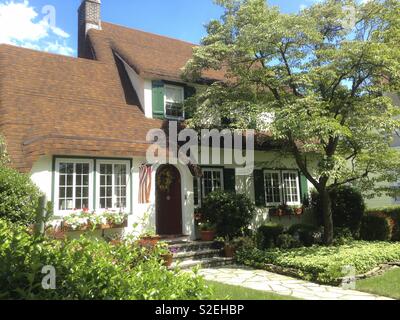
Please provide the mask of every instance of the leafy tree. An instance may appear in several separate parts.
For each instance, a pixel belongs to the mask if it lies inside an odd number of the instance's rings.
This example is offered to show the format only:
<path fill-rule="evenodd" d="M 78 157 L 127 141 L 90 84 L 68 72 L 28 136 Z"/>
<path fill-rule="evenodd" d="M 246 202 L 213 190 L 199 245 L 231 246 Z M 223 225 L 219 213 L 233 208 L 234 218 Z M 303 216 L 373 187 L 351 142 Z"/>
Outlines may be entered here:
<path fill-rule="evenodd" d="M 350 0 L 328 0 L 314 5 L 295 14 L 283 14 L 275 7 L 270 6 L 263 0 L 216 0 L 223 7 L 224 13 L 220 20 L 211 21 L 207 27 L 208 35 L 204 38 L 185 68 L 184 77 L 188 80 L 194 80 L 206 69 L 225 70 L 227 77 L 226 81 L 214 83 L 197 94 L 190 102 L 197 107 L 192 123 L 201 126 L 221 126 L 220 119 L 229 119 L 221 123 L 235 128 L 251 128 L 271 132 L 274 138 L 283 142 L 284 151 L 293 155 L 299 168 L 320 194 L 322 203 L 326 244 L 331 244 L 333 239 L 333 224 L 329 190 L 351 183 L 357 183 L 358 187 L 376 192 L 384 192 L 377 182 L 396 180 L 399 172 L 399 157 L 397 152 L 390 147 L 395 129 L 399 127 L 399 121 L 395 119 L 399 112 L 386 92 L 398 92 L 400 75 L 399 52 L 399 22 L 400 6 L 397 0 L 378 1 L 374 0 L 363 4 Z"/>

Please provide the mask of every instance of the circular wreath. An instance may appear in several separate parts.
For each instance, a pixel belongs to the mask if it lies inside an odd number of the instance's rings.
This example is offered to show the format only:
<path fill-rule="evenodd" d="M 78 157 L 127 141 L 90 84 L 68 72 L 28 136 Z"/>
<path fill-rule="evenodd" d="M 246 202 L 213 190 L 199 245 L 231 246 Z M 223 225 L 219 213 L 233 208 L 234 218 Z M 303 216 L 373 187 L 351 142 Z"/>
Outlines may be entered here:
<path fill-rule="evenodd" d="M 166 168 L 165 167 L 157 176 L 157 184 L 160 189 L 161 190 L 165 192 L 169 191 L 171 185 L 173 181 L 173 176 L 171 172 Z"/>

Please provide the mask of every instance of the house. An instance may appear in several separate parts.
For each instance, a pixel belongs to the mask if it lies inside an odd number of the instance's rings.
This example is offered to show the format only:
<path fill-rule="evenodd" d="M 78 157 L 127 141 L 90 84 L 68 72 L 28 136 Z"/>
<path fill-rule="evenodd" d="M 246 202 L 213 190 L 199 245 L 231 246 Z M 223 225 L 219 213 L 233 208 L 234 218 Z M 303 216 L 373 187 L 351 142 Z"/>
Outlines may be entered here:
<path fill-rule="evenodd" d="M 185 235 L 195 238 L 194 209 L 206 194 L 218 188 L 247 193 L 260 207 L 258 221 L 267 220 L 268 208 L 284 202 L 291 205 L 299 205 L 311 186 L 300 173 L 293 158 L 281 154 L 279 148 L 266 146 L 254 152 L 256 170 L 248 176 L 240 176 L 236 174 L 238 168 L 234 164 L 200 165 L 202 175 L 195 175 L 189 166 L 181 164 L 169 165 L 147 162 L 146 154 L 151 143 L 146 138 L 148 131 L 156 129 L 164 130 L 170 120 L 183 121 L 185 117 L 184 100 L 202 86 L 225 79 L 223 72 L 212 70 L 205 72 L 200 83 L 184 83 L 181 78 L 181 69 L 191 57 L 194 44 L 124 27 L 100 21 L 101 0 L 83 0 L 79 9 L 79 34 L 78 57 L 68 57 L 0 44 L 0 131 L 6 140 L 13 167 L 30 174 L 33 181 L 54 205 L 56 216 L 62 217 L 76 210 L 122 210 L 129 213 L 128 231 L 140 221 L 146 221 L 142 228 L 152 227 L 160 235 Z M 167 178 L 171 181 L 168 192 L 159 187 Z M 299 223 L 297 218 L 282 218 L 282 223 Z"/>

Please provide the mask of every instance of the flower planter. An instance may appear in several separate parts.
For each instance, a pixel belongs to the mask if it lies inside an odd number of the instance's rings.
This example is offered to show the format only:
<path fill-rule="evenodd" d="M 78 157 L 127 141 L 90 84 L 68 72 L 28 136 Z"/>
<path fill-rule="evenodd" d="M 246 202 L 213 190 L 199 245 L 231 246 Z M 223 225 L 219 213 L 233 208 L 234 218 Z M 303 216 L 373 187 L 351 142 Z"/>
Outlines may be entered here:
<path fill-rule="evenodd" d="M 139 241 L 139 245 L 143 246 L 144 247 L 155 247 L 160 240 L 161 239 L 160 236 L 142 236 Z"/>
<path fill-rule="evenodd" d="M 230 245 L 225 245 L 224 248 L 224 253 L 225 257 L 229 258 L 233 258 L 235 254 L 235 250 L 236 251 L 234 246 Z"/>
<path fill-rule="evenodd" d="M 211 231 L 210 230 L 206 231 L 201 231 L 201 240 L 204 241 L 213 241 L 215 237 L 215 231 Z"/>
<path fill-rule="evenodd" d="M 111 240 L 109 243 L 114 246 L 118 246 L 122 244 L 122 241 L 120 240 Z"/>
<path fill-rule="evenodd" d="M 173 255 L 171 254 L 165 254 L 160 256 L 162 257 L 162 258 L 164 262 L 163 261 L 164 266 L 169 267 L 172 265 L 173 261 Z"/>
<path fill-rule="evenodd" d="M 295 215 L 297 215 L 298 216 L 303 214 L 303 208 L 296 208 L 294 211 Z"/>
<path fill-rule="evenodd" d="M 91 229 L 91 225 L 88 224 L 80 226 L 76 228 L 73 228 L 72 226 L 65 222 L 63 222 L 62 226 L 62 230 L 65 232 L 79 232 L 86 231 Z"/>

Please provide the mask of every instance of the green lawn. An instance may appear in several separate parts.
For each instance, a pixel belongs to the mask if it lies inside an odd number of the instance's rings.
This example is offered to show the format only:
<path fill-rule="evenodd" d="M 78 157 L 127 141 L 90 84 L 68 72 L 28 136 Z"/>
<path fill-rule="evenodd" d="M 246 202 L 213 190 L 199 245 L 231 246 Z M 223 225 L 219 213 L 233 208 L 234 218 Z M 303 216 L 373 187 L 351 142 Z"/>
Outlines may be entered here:
<path fill-rule="evenodd" d="M 366 292 L 397 299 L 400 299 L 400 268 L 391 270 L 380 276 L 375 277 L 363 280 L 357 281 L 356 288 L 357 290 Z"/>
<path fill-rule="evenodd" d="M 245 288 L 239 286 L 235 286 L 223 284 L 216 282 L 211 281 L 207 281 L 207 283 L 213 290 L 213 294 L 210 300 L 299 300 L 292 297 L 278 295 L 276 294 L 259 291 Z"/>

